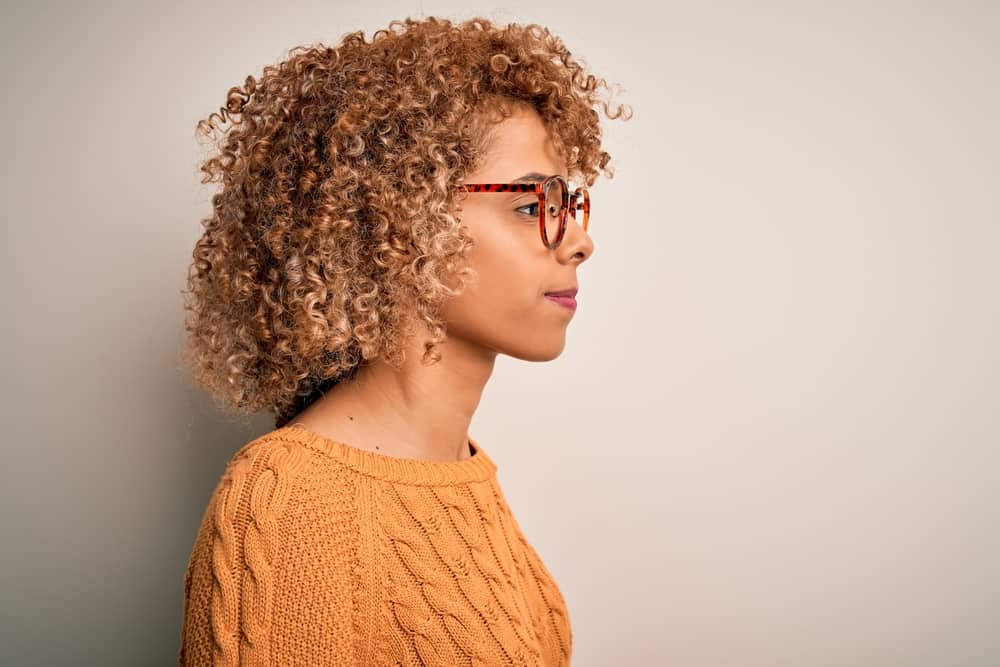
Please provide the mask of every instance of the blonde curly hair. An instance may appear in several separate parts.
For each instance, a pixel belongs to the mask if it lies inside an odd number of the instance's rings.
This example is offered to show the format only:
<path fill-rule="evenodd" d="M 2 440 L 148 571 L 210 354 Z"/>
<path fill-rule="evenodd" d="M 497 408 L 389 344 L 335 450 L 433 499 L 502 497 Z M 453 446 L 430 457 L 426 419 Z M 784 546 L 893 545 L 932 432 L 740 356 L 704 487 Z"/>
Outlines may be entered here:
<path fill-rule="evenodd" d="M 197 124 L 199 136 L 215 138 L 213 155 L 201 164 L 202 182 L 221 181 L 201 238 L 196 242 L 183 296 L 188 338 L 180 357 L 195 379 L 229 415 L 271 410 L 280 428 L 334 384 L 352 376 L 362 362 L 380 358 L 397 365 L 402 362 L 413 316 L 421 319 L 432 337 L 424 343 L 423 363 L 437 363 L 446 332 L 437 310 L 444 300 L 459 293 L 475 273 L 465 260 L 473 241 L 457 216 L 455 184 L 478 168 L 491 144 L 490 127 L 521 104 L 538 111 L 558 151 L 566 157 L 569 176 L 592 186 L 599 171 L 611 178 L 610 156 L 601 146 L 598 104 L 609 119 L 632 116 L 627 104 L 613 110 L 597 91 L 608 83 L 590 73 L 548 29 L 535 24 L 498 26 L 479 16 L 459 23 L 433 17 L 393 21 L 366 41 L 362 30 L 346 34 L 339 45 L 293 47 L 287 59 L 229 90 L 225 106 Z"/>

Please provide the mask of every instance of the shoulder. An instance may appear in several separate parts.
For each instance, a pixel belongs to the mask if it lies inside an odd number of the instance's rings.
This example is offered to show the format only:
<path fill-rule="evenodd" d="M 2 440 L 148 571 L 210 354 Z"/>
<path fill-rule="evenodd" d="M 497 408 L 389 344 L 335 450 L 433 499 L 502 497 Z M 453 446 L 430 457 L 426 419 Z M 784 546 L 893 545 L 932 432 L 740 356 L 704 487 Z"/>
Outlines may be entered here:
<path fill-rule="evenodd" d="M 265 484 L 269 486 L 290 482 L 303 472 L 308 465 L 312 452 L 300 443 L 275 437 L 271 434 L 265 434 L 245 444 L 231 457 L 224 470 L 218 484 L 218 490 L 225 495 L 242 494 L 249 485 Z"/>
<path fill-rule="evenodd" d="M 279 515 L 286 505 L 291 487 L 307 465 L 309 453 L 300 446 L 270 439 L 265 436 L 251 441 L 242 447 L 231 457 L 217 483 L 208 507 L 211 516 L 211 524 L 217 533 L 216 537 L 225 541 L 240 525 L 246 523 L 242 519 L 249 515 L 260 517 Z"/>
<path fill-rule="evenodd" d="M 256 544 L 301 544 L 329 524 L 338 529 L 350 527 L 360 530 L 358 505 L 365 496 L 358 493 L 359 473 L 318 443 L 278 428 L 249 441 L 234 453 L 223 471 L 207 508 L 209 529 L 216 541 L 235 551 L 253 550 Z"/>
<path fill-rule="evenodd" d="M 243 445 L 229 460 L 209 500 L 185 576 L 185 615 L 181 656 L 194 663 L 240 664 L 241 656 L 251 655 L 267 664 L 260 651 L 267 652 L 276 633 L 282 637 L 310 635 L 301 645 L 313 647 L 323 644 L 323 639 L 309 634 L 333 624 L 342 629 L 348 623 L 354 583 L 351 559 L 358 541 L 356 525 L 352 522 L 354 493 L 350 484 L 344 484 L 342 475 L 329 473 L 335 461 L 301 442 L 267 433 Z M 302 604 L 324 616 L 298 628 L 294 619 L 275 613 L 275 607 Z"/>
<path fill-rule="evenodd" d="M 347 490 L 342 483 L 343 477 L 334 470 L 341 467 L 338 461 L 319 449 L 299 439 L 284 437 L 278 429 L 260 436 L 242 446 L 229 460 L 217 484 L 211 504 L 215 527 L 237 529 L 253 526 L 272 525 L 274 521 L 292 512 L 297 515 L 306 512 L 317 503 L 329 506 L 329 496 L 339 496 Z"/>

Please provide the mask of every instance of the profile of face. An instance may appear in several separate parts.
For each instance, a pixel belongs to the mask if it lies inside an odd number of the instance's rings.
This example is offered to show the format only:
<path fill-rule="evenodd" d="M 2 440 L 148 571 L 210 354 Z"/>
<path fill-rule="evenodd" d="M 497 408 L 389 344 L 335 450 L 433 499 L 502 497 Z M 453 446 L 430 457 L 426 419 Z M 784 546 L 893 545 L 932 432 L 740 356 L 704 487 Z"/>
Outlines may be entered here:
<path fill-rule="evenodd" d="M 594 244 L 589 235 L 572 216 L 568 216 L 565 234 L 560 245 L 554 249 L 545 248 L 540 235 L 538 197 L 534 192 L 476 192 L 459 194 L 461 205 L 458 215 L 474 239 L 469 258 L 479 279 L 468 285 L 463 293 L 447 301 L 442 312 L 448 327 L 448 338 L 527 361 L 547 361 L 556 358 L 565 347 L 566 331 L 575 311 L 544 294 L 579 286 L 577 270 L 594 252 Z M 465 183 L 513 183 L 530 173 L 567 176 L 566 165 L 557 152 L 538 113 L 531 108 L 520 108 L 512 115 L 495 126 L 495 140 L 480 169 L 466 176 Z"/>

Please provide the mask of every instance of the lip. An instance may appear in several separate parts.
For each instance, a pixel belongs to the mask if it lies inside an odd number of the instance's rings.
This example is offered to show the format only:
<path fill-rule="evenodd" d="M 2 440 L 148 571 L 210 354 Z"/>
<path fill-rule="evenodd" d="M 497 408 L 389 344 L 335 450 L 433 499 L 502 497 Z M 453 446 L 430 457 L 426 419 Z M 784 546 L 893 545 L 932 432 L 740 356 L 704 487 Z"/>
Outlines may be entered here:
<path fill-rule="evenodd" d="M 575 298 L 578 292 L 578 288 L 573 287 L 568 289 L 550 292 L 545 293 L 546 296 L 567 297 L 571 299 Z"/>
<path fill-rule="evenodd" d="M 577 307 L 577 301 L 571 296 L 562 296 L 555 294 L 546 294 L 545 297 L 550 300 L 570 310 L 575 310 Z"/>

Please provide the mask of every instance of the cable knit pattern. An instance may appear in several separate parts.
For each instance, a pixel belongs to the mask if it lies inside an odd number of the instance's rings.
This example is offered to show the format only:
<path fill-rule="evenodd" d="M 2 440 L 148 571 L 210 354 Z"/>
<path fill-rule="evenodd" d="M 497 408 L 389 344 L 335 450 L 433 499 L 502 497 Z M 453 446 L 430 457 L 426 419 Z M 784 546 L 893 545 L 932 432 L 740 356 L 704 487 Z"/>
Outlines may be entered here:
<path fill-rule="evenodd" d="M 566 604 L 552 576 L 514 518 L 496 478 L 496 465 L 474 439 L 469 441 L 474 455 L 461 461 L 436 462 L 391 457 L 330 440 L 295 424 L 268 433 L 247 444 L 232 457 L 208 503 L 184 577 L 184 614 L 179 653 L 179 665 L 270 665 L 485 666 L 561 667 L 570 664 L 572 633 Z"/>

